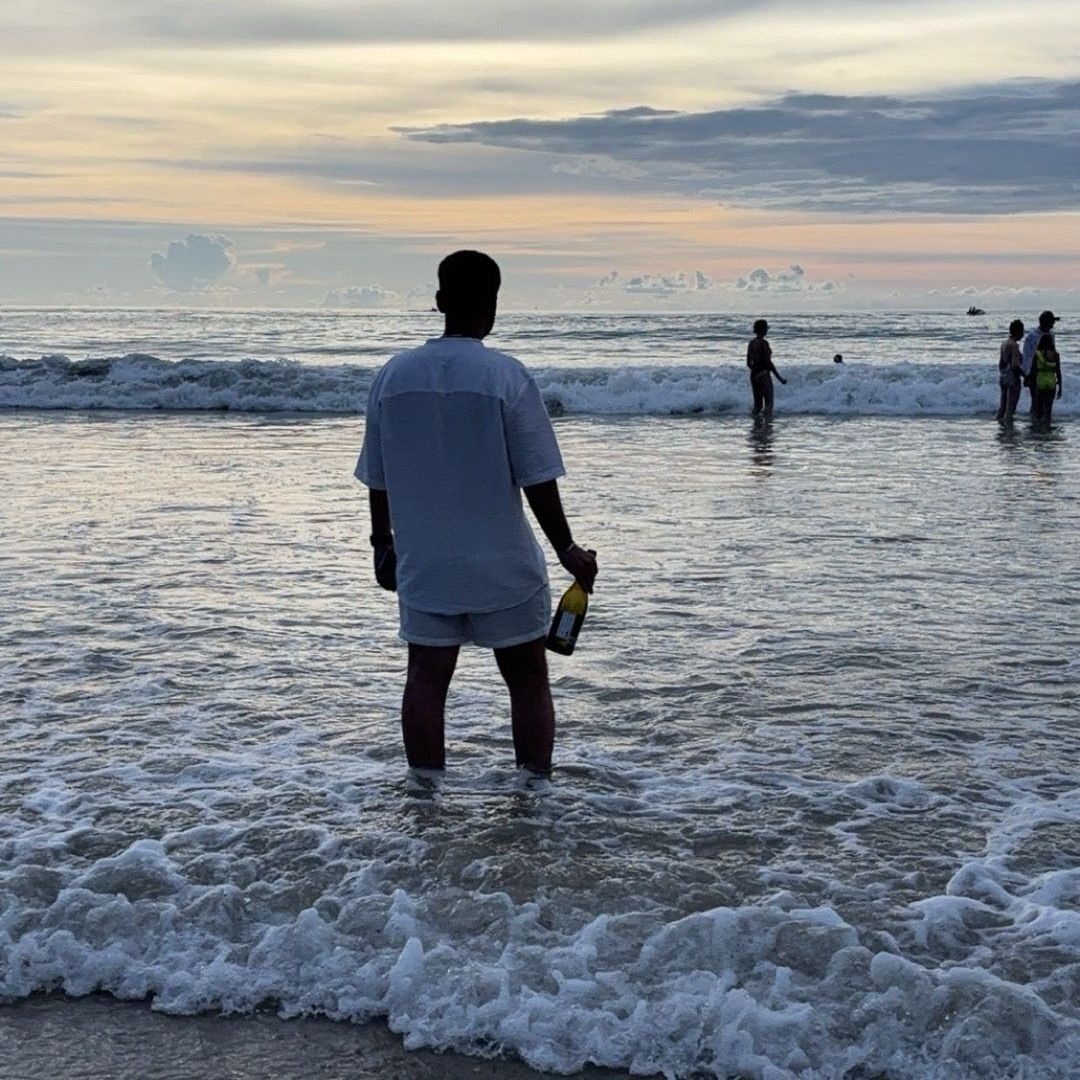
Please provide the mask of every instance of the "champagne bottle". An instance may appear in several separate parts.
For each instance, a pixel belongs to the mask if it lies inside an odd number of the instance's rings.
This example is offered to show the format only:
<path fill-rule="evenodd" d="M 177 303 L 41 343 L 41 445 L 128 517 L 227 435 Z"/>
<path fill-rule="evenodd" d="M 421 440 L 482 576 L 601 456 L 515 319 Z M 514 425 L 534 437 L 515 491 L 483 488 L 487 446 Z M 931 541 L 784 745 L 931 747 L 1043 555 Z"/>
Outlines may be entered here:
<path fill-rule="evenodd" d="M 580 584 L 575 580 L 563 595 L 557 607 L 547 639 L 546 646 L 549 650 L 564 655 L 572 654 L 585 617 L 588 605 L 588 595 Z"/>

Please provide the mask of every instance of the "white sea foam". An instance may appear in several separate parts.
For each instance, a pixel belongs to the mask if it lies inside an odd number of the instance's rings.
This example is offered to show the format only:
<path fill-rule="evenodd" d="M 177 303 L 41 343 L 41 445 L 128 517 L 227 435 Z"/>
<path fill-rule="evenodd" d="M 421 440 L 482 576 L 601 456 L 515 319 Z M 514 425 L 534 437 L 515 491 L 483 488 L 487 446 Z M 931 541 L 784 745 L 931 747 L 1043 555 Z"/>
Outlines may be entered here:
<path fill-rule="evenodd" d="M 180 850 L 222 850 L 240 841 L 240 830 L 196 829 L 133 843 L 75 873 L 24 863 L 4 872 L 0 885 L 8 901 L 0 925 L 0 994 L 11 999 L 58 987 L 75 996 L 102 989 L 122 998 L 152 997 L 156 1007 L 170 1012 L 247 1011 L 273 999 L 285 1017 L 316 1013 L 352 1021 L 384 1016 L 410 1047 L 433 1046 L 483 1054 L 510 1047 L 536 1068 L 567 1073 L 591 1062 L 647 1075 L 817 1079 L 873 1074 L 904 1080 L 985 1077 L 1067 1078 L 1080 1057 L 1080 1027 L 1074 1003 L 1055 1010 L 1048 1002 L 1067 992 L 1080 954 L 1076 912 L 1048 905 L 1050 898 L 1076 900 L 1077 871 L 986 889 L 983 872 L 966 866 L 945 893 L 910 905 L 911 946 L 898 946 L 889 934 L 861 932 L 829 906 L 800 907 L 784 892 L 762 903 L 698 911 L 670 922 L 642 913 L 557 916 L 545 901 L 514 902 L 506 893 L 441 886 L 421 895 L 393 885 L 395 863 L 376 858 L 346 874 L 292 916 L 293 873 L 265 871 L 248 885 L 206 880 L 206 857 L 185 867 Z M 1059 973 L 1012 981 L 990 970 L 995 943 L 1061 957 Z M 281 851 L 307 849 L 310 867 L 340 864 L 340 837 L 326 828 L 282 834 Z M 238 877 L 243 867 L 222 855 L 215 876 Z M 51 793 L 28 803 L 46 812 L 59 804 Z"/>
<path fill-rule="evenodd" d="M 279 361 L 164 360 L 140 353 L 79 361 L 56 355 L 29 361 L 0 356 L 0 408 L 98 410 L 170 410 L 355 414 L 365 408 L 368 387 L 378 368 Z M 995 411 L 998 403 L 996 372 L 984 364 L 904 364 L 788 366 L 788 386 L 776 386 L 777 412 L 849 416 L 973 416 Z M 733 414 L 747 410 L 749 395 L 746 371 L 735 364 L 714 366 L 538 367 L 533 370 L 553 414 L 640 415 Z M 1056 404 L 1058 414 L 1075 415 L 1078 400 L 1073 395 Z"/>
<path fill-rule="evenodd" d="M 559 717 L 554 781 L 539 793 L 516 778 L 506 695 L 488 653 L 464 650 L 450 698 L 448 775 L 438 793 L 407 794 L 398 723 L 403 660 L 393 599 L 372 584 L 355 484 L 355 422 L 214 423 L 115 416 L 99 421 L 4 413 L 0 428 L 17 453 L 0 456 L 5 528 L 0 579 L 0 995 L 103 990 L 177 1012 L 264 1007 L 356 1020 L 384 1016 L 410 1045 L 518 1054 L 538 1067 L 566 1071 L 589 1061 L 670 1076 L 784 1080 L 1075 1080 L 1080 1054 L 1080 737 L 1077 730 L 1080 472 L 1067 439 L 987 439 L 988 424 L 890 421 L 852 426 L 792 418 L 767 451 L 746 425 L 616 421 L 561 426 L 576 532 L 600 546 L 602 574 L 579 652 L 552 662 Z"/>

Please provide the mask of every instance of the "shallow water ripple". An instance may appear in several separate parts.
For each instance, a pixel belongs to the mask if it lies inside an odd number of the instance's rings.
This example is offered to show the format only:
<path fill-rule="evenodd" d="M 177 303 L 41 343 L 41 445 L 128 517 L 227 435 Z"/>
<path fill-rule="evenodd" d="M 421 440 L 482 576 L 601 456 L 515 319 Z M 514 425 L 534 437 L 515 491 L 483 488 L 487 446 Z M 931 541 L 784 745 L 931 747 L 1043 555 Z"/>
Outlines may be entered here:
<path fill-rule="evenodd" d="M 489 657 L 467 652 L 450 698 L 451 775 L 434 798 L 406 794 L 396 720 L 403 660 L 392 599 L 370 586 L 362 492 L 348 481 L 361 426 L 352 420 L 6 414 L 0 436 L 19 453 L 0 457 L 6 541 L 0 552 L 0 692 L 6 749 L 0 779 L 0 995 L 103 990 L 175 1011 L 279 1009 L 354 1020 L 384 1015 L 409 1045 L 517 1053 L 534 1067 L 566 1072 L 591 1062 L 644 1074 L 824 1078 L 1071 1077 L 1080 1058 L 1080 735 L 1077 728 L 1080 475 L 1067 428 L 1048 440 L 1023 431 L 1001 441 L 978 421 L 780 419 L 766 429 L 731 419 L 560 422 L 578 536 L 600 549 L 602 576 L 578 656 L 551 662 L 559 709 L 558 774 L 549 793 L 526 792 L 514 782 L 506 706 Z"/>

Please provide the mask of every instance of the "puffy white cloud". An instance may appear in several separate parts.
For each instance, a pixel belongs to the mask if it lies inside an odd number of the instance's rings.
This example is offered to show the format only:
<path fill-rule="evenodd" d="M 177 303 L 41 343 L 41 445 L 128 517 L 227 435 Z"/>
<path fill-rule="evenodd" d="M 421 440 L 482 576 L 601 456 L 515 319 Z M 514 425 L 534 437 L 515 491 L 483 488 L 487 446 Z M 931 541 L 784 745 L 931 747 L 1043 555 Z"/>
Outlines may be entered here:
<path fill-rule="evenodd" d="M 757 268 L 736 280 L 734 284 L 735 289 L 746 292 L 766 292 L 781 293 L 804 292 L 832 292 L 838 289 L 837 283 L 831 280 L 812 282 L 807 278 L 804 268 L 796 263 L 785 270 L 771 272 L 763 268 Z"/>
<path fill-rule="evenodd" d="M 150 257 L 149 264 L 152 271 L 163 285 L 177 291 L 187 291 L 205 287 L 218 281 L 227 274 L 234 264 L 231 240 L 222 235 L 192 233 L 182 240 L 170 242 L 164 255 L 155 252 Z"/>
<path fill-rule="evenodd" d="M 714 284 L 710 276 L 701 270 L 695 270 L 691 276 L 681 270 L 672 274 L 639 273 L 632 275 L 622 274 L 616 269 L 604 275 L 596 282 L 599 288 L 618 288 L 629 294 L 663 296 L 712 289 Z"/>
<path fill-rule="evenodd" d="M 323 307 L 338 308 L 368 309 L 390 306 L 398 304 L 398 295 L 393 291 L 376 284 L 361 286 L 353 286 L 329 290 L 323 300 Z"/>
<path fill-rule="evenodd" d="M 623 283 L 623 290 L 629 293 L 657 295 L 668 295 L 672 293 L 685 292 L 691 288 L 686 273 L 679 272 L 673 275 L 667 275 L 641 274 L 625 279 Z"/>

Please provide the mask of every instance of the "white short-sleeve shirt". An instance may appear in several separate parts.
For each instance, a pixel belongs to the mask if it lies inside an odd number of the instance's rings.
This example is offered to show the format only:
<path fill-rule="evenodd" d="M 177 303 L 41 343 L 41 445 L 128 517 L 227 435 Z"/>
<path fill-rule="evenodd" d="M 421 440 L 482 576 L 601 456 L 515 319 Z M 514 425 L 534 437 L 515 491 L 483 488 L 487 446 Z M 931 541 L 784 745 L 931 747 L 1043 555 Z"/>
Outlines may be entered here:
<path fill-rule="evenodd" d="M 524 602 L 547 584 L 546 563 L 524 512 L 520 489 L 562 476 L 565 472 L 557 443 L 538 385 L 519 361 L 472 338 L 442 336 L 392 358 L 376 376 L 369 395 L 364 443 L 354 475 L 370 488 L 387 490 L 396 545 L 398 593 L 403 603 L 418 610 L 443 614 L 480 613 L 512 607 Z"/>
<path fill-rule="evenodd" d="M 1035 353 L 1039 342 L 1046 331 L 1037 326 L 1025 334 L 1022 351 L 1022 368 L 1025 376 L 1031 373 Z"/>

